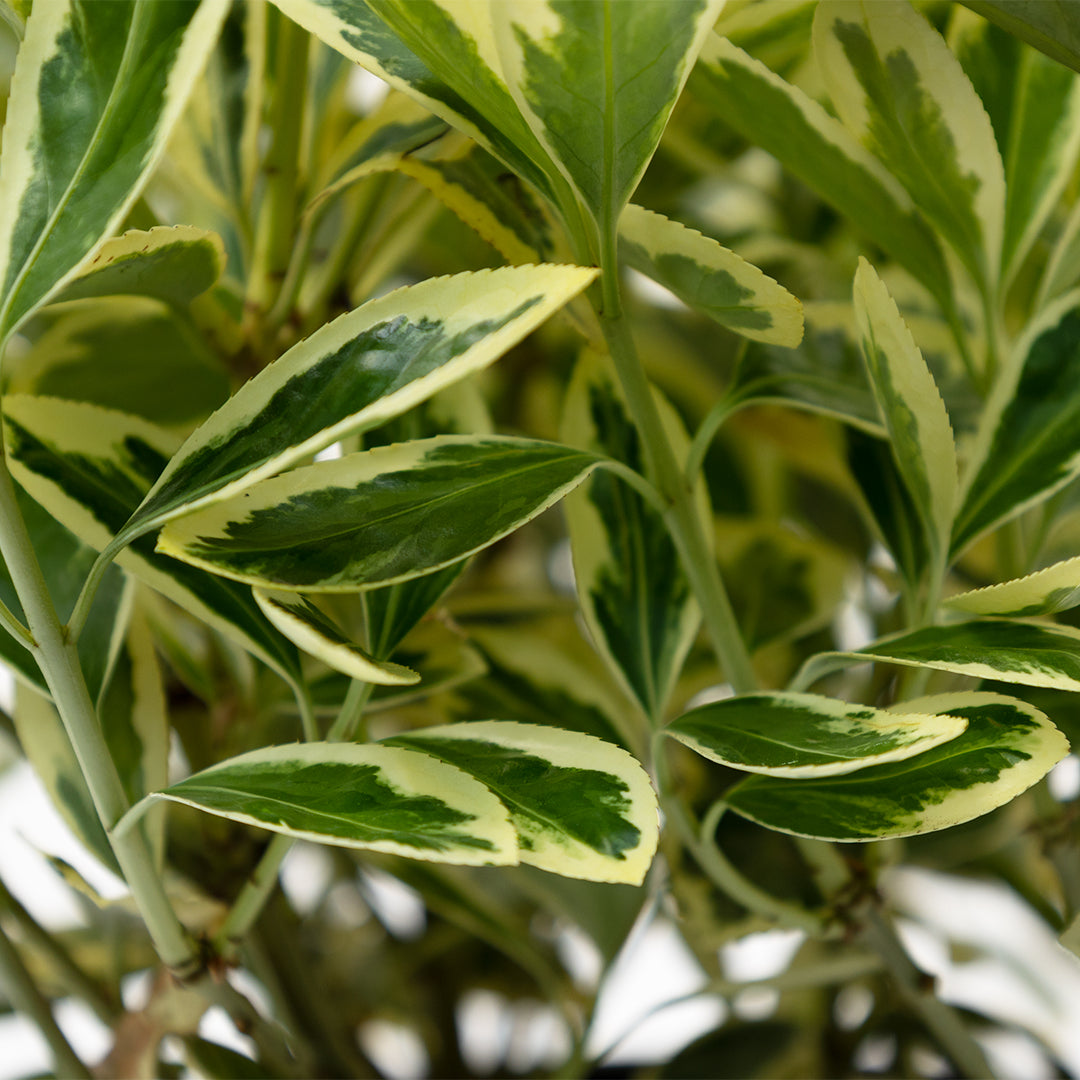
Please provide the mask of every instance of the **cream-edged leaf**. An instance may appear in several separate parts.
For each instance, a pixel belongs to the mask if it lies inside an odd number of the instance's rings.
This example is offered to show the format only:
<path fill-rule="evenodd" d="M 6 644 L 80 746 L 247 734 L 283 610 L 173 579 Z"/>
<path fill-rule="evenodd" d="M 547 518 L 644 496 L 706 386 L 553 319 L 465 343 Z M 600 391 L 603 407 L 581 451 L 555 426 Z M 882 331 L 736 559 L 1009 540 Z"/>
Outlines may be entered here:
<path fill-rule="evenodd" d="M 500 268 L 428 280 L 378 298 L 320 328 L 248 382 L 186 440 L 117 540 L 117 545 L 153 529 L 177 515 L 231 496 L 344 437 L 387 421 L 448 386 L 488 366 L 593 280 L 596 270 L 546 265 Z"/>
<path fill-rule="evenodd" d="M 903 711 L 887 711 L 810 694 L 792 693 L 754 693 L 706 704 L 683 714 L 667 726 L 666 732 L 704 757 L 739 770 L 786 778 L 816 778 L 841 775 L 911 757 L 960 736 L 968 724 L 964 718 L 902 707 Z"/>
<path fill-rule="evenodd" d="M 930 371 L 882 280 L 867 261 L 861 257 L 854 284 L 854 306 L 861 349 L 875 396 L 900 471 L 916 505 L 923 510 L 930 548 L 942 554 L 947 550 L 955 511 L 958 486 L 956 452 L 949 416 Z"/>
<path fill-rule="evenodd" d="M 638 761 L 625 750 L 589 735 L 533 724 L 491 720 L 429 728 L 388 740 L 382 744 L 416 749 L 448 763 L 477 778 L 505 803 L 518 835 L 521 861 L 557 873 L 586 880 L 642 884 L 658 842 L 657 800 L 647 776 Z"/>
<path fill-rule="evenodd" d="M 136 417 L 82 403 L 10 394 L 4 400 L 6 450 L 12 473 L 35 500 L 85 544 L 98 551 L 105 548 L 142 499 L 175 450 L 178 439 L 163 430 Z M 297 650 L 265 618 L 247 588 L 197 571 L 154 553 L 152 538 L 142 537 L 119 554 L 117 561 L 122 568 L 232 639 L 287 678 L 299 677 Z"/>
<path fill-rule="evenodd" d="M 689 305 L 727 328 L 749 339 L 787 347 L 798 346 L 803 336 L 802 305 L 791 293 L 750 263 L 699 232 L 639 206 L 628 205 L 619 220 L 620 251 L 632 267 L 654 279 Z"/>
<path fill-rule="evenodd" d="M 951 596 L 945 602 L 946 606 L 976 614 L 1019 617 L 1047 615 L 1070 609 L 1080 604 L 1080 557 L 1062 561 L 1021 578 Z"/>
<path fill-rule="evenodd" d="M 739 814 L 767 827 L 791 834 L 840 841 L 861 841 L 923 834 L 969 821 L 1002 806 L 1038 781 L 1069 752 L 1068 741 L 1043 713 L 1025 702 L 992 693 L 951 693 L 906 702 L 897 708 L 925 713 L 941 713 L 967 721 L 966 730 L 956 738 L 916 756 L 837 777 L 798 780 L 754 775 L 729 790 L 724 799 Z"/>
<path fill-rule="evenodd" d="M 169 522 L 159 537 L 157 550 L 217 574 L 262 587 L 314 592 L 348 592 L 408 580 L 456 562 L 495 542 L 555 503 L 600 464 L 596 456 L 553 443 L 507 437 L 443 436 L 388 446 L 317 463 L 262 482 L 235 496 Z"/>
<path fill-rule="evenodd" d="M 62 286 L 125 216 L 163 152 L 171 130 L 212 49 L 229 6 L 222 0 L 157 4 L 123 0 L 101 3 L 90 0 L 51 0 L 33 9 L 18 56 L 7 113 L 0 164 L 0 340 Z"/>
<path fill-rule="evenodd" d="M 395 686 L 415 684 L 421 678 L 416 672 L 402 665 L 377 659 L 350 639 L 346 633 L 308 598 L 300 594 L 265 590 L 257 588 L 252 591 L 257 604 L 272 624 L 299 648 L 321 660 L 330 667 L 354 679 L 373 684 Z"/>
<path fill-rule="evenodd" d="M 823 0 L 814 16 L 814 50 L 832 102 L 845 126 L 900 180 L 925 215 L 949 242 L 984 292 L 993 289 L 1001 259 L 1005 201 L 1004 169 L 987 113 L 959 63 L 938 33 L 904 0 Z"/>
<path fill-rule="evenodd" d="M 301 839 L 463 865 L 517 864 L 519 846 L 504 805 L 482 784 L 457 768 L 415 751 L 382 745 L 317 742 L 264 748 L 226 760 L 176 783 L 136 805 L 117 828 L 129 828 L 158 798 L 178 802 L 227 818 Z"/>
<path fill-rule="evenodd" d="M 495 3 L 490 6 L 495 44 L 505 81 L 534 135 L 577 194 L 583 206 L 602 229 L 613 229 L 653 154 L 702 43 L 723 7 L 723 0 L 636 0 L 632 4 L 606 0 L 573 4 L 535 0 L 529 3 Z"/>

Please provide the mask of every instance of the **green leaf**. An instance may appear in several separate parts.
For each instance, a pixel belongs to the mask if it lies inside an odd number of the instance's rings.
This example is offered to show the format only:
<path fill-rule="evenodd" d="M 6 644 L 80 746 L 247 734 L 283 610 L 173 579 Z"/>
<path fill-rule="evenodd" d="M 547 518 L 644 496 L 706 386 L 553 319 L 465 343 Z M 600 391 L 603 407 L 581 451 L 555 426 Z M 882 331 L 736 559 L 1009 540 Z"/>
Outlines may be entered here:
<path fill-rule="evenodd" d="M 451 764 L 477 778 L 505 802 L 518 835 L 521 861 L 567 876 L 596 881 L 642 884 L 658 842 L 656 797 L 641 764 L 625 750 L 588 735 L 544 726 L 492 720 L 431 728 L 386 740 L 381 744 L 413 748 Z"/>
<path fill-rule="evenodd" d="M 223 761 L 159 792 L 137 806 L 117 826 L 122 831 L 140 817 L 154 800 L 163 799 L 183 803 L 216 815 L 301 839 L 463 865 L 502 865 L 518 863 L 518 844 L 504 805 L 485 786 L 458 769 L 422 753 L 390 746 L 338 743 L 310 743 L 261 749 Z"/>
<path fill-rule="evenodd" d="M 914 756 L 959 736 L 968 725 L 965 719 L 903 708 L 903 712 L 882 710 L 814 695 L 797 693 L 755 693 L 709 703 L 683 714 L 667 726 L 666 732 L 706 758 L 732 768 L 776 777 L 811 778 L 840 775 Z"/>
<path fill-rule="evenodd" d="M 84 543 L 99 551 L 106 547 L 154 482 L 175 448 L 177 439 L 141 419 L 86 404 L 11 394 L 4 399 L 5 421 L 4 430 L 12 473 L 34 499 Z M 155 553 L 151 538 L 141 538 L 118 555 L 118 564 L 140 580 L 217 629 L 290 680 L 299 678 L 299 662 L 295 647 L 278 633 L 258 608 L 249 589 L 197 571 Z"/>
<path fill-rule="evenodd" d="M 518 110 L 501 75 L 501 66 L 491 39 L 488 10 L 422 0 L 275 0 L 276 5 L 290 18 L 329 45 L 428 108 L 431 112 L 485 147 L 510 168 L 555 201 L 554 191 L 566 187 Z"/>
<path fill-rule="evenodd" d="M 915 209 L 915 203 L 889 171 L 816 102 L 726 40 L 714 34 L 706 40 L 690 88 L 731 128 L 768 152 L 924 284 L 948 312 L 954 308 L 950 278 L 938 240 Z"/>
<path fill-rule="evenodd" d="M 76 273 L 52 300 L 56 302 L 115 295 L 135 295 L 151 297 L 182 309 L 217 282 L 225 269 L 225 253 L 222 241 L 215 233 L 187 225 L 159 226 L 146 231 L 130 230 L 104 242 L 93 257 L 83 262 Z"/>
<path fill-rule="evenodd" d="M 899 708 L 948 714 L 968 721 L 966 730 L 960 736 L 917 756 L 838 777 L 808 780 L 755 776 L 741 782 L 727 792 L 724 800 L 738 813 L 766 827 L 796 835 L 841 841 L 857 841 L 924 834 L 972 820 L 1004 804 L 1034 784 L 1069 752 L 1066 739 L 1039 710 L 1019 700 L 988 693 L 953 693 L 906 702 Z"/>
<path fill-rule="evenodd" d="M 1072 3 L 1062 0 L 1034 3 L 1029 0 L 961 0 L 971 9 L 1060 63 L 1080 72 L 1080 11 Z"/>
<path fill-rule="evenodd" d="M 90 402 L 166 425 L 194 425 L 223 403 L 229 397 L 230 381 L 226 368 L 190 323 L 156 300 L 135 296 L 88 299 L 50 307 L 33 321 L 44 330 L 25 356 L 8 365 L 11 370 L 9 391 Z"/>
<path fill-rule="evenodd" d="M 869 263 L 861 257 L 854 284 L 854 304 L 861 347 L 877 402 L 899 469 L 915 504 L 923 510 L 930 548 L 943 556 L 947 549 L 956 505 L 957 481 L 956 453 L 949 417 L 932 375 L 888 291 Z"/>
<path fill-rule="evenodd" d="M 1003 166 L 988 116 L 959 63 L 936 31 L 904 0 L 822 0 L 814 17 L 814 49 L 832 101 L 844 125 L 899 178 L 923 213 L 951 245 L 981 288 L 988 293 L 997 279 L 1001 258 L 1005 197 Z"/>
<path fill-rule="evenodd" d="M 971 463 L 961 490 L 961 507 L 954 526 L 953 549 L 957 553 L 978 536 L 1046 498 L 1070 482 L 1080 471 L 1080 307 L 1080 294 L 1073 293 L 1059 299 L 1029 326 L 1016 346 L 1009 366 L 990 397 L 969 456 Z"/>
<path fill-rule="evenodd" d="M 1080 605 L 1080 558 L 1071 558 L 1020 578 L 951 596 L 944 601 L 946 606 L 976 614 L 1021 617 L 1054 614 Z"/>
<path fill-rule="evenodd" d="M 648 165 L 703 41 L 723 5 L 715 0 L 635 0 L 634 4 L 606 0 L 585 4 L 556 0 L 538 0 L 525 4 L 492 4 L 493 34 L 504 77 L 528 125 L 598 226 L 612 230 Z"/>
<path fill-rule="evenodd" d="M 270 622 L 299 648 L 321 660 L 330 667 L 355 679 L 380 685 L 408 685 L 418 682 L 420 677 L 416 672 L 399 664 L 379 660 L 350 640 L 347 634 L 309 598 L 300 594 L 256 589 L 253 597 Z"/>
<path fill-rule="evenodd" d="M 794 296 L 759 269 L 701 233 L 638 206 L 629 205 L 619 220 L 620 250 L 631 266 L 663 285 L 689 305 L 729 329 L 748 338 L 787 347 L 797 347 L 803 336 L 802 305 Z"/>
<path fill-rule="evenodd" d="M 446 436 L 383 447 L 316 464 L 261 482 L 236 496 L 170 522 L 160 535 L 157 550 L 215 573 L 260 586 L 319 592 L 346 592 L 407 580 L 454 563 L 495 542 L 555 503 L 600 463 L 595 456 L 552 443 L 505 437 Z"/>
<path fill-rule="evenodd" d="M 1080 631 L 1068 627 L 1007 620 L 980 620 L 949 626 L 933 626 L 883 639 L 853 653 L 821 654 L 808 661 L 794 683 L 803 687 L 833 670 L 869 659 L 908 666 L 927 667 L 975 677 L 1025 685 L 1080 691 Z"/>
<path fill-rule="evenodd" d="M 471 272 L 430 280 L 376 299 L 324 326 L 249 381 L 184 443 L 116 542 L 124 542 L 197 507 L 226 498 L 350 434 L 376 426 L 416 405 L 441 389 L 488 366 L 593 280 L 596 270 L 562 266 L 528 266 Z"/>
<path fill-rule="evenodd" d="M 0 339 L 68 281 L 78 267 L 125 216 L 163 152 L 168 136 L 212 48 L 229 5 L 216 0 L 159 4 L 120 0 L 102 4 L 88 0 L 52 0 L 34 6 L 17 59 L 4 132 L 0 178 Z"/>
<path fill-rule="evenodd" d="M 665 523 L 657 511 L 621 479 L 601 470 L 566 501 L 578 597 L 593 641 L 615 675 L 650 718 L 659 720 L 702 619 Z M 586 350 L 579 359 L 568 394 L 561 435 L 568 443 L 611 456 L 639 472 L 645 468 L 644 451 L 609 360 Z M 656 395 L 677 458 L 685 458 L 690 442 L 673 408 Z M 707 495 L 700 483 L 697 494 L 701 517 L 709 519 Z"/>

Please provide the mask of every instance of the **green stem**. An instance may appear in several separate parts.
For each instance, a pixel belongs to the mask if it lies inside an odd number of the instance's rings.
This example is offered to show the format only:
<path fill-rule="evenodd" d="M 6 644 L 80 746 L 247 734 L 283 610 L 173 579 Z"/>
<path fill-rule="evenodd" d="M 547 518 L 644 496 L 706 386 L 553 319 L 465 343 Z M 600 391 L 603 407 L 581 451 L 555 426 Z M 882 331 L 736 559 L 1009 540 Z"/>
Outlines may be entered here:
<path fill-rule="evenodd" d="M 737 693 L 749 692 L 757 688 L 758 683 L 712 552 L 707 543 L 694 503 L 693 486 L 688 483 L 668 441 L 652 392 L 635 349 L 628 325 L 621 311 L 615 251 L 612 241 L 603 263 L 603 306 L 601 323 L 630 411 L 641 434 L 651 473 L 656 486 L 668 506 L 665 519 L 694 592 L 702 609 L 704 622 L 725 675 Z"/>
<path fill-rule="evenodd" d="M 38 989 L 11 941 L 0 927 L 0 983 L 14 1006 L 34 1022 L 47 1042 L 53 1057 L 55 1073 L 59 1076 L 77 1077 L 81 1080 L 90 1080 L 92 1074 L 74 1051 L 56 1022 L 48 1002 Z"/>
<path fill-rule="evenodd" d="M 67 637 L 70 642 L 77 643 L 90 612 L 94 598 L 108 568 L 116 555 L 108 546 L 97 557 L 85 579 L 67 625 Z"/>
<path fill-rule="evenodd" d="M 67 638 L 61 626 L 19 508 L 6 463 L 0 457 L 0 548 L 35 642 L 34 653 L 71 742 L 100 819 L 108 833 L 130 808 L 90 699 L 75 647 Z M 183 975 L 198 969 L 199 961 L 194 946 L 171 907 L 141 827 L 111 838 L 113 850 L 163 963 Z"/>
<path fill-rule="evenodd" d="M 32 651 L 35 643 L 30 632 L 6 605 L 0 602 L 0 627 L 8 632 L 12 637 L 26 648 Z"/>
<path fill-rule="evenodd" d="M 0 880 L 0 910 L 7 911 L 18 928 L 26 944 L 45 959 L 66 991 L 83 1000 L 103 1023 L 110 1026 L 115 1022 L 118 1010 L 107 991 L 78 966 L 69 953 L 53 935 L 39 924 L 33 916 L 8 889 Z"/>
<path fill-rule="evenodd" d="M 374 688 L 373 684 L 354 679 L 351 683 L 341 708 L 327 734 L 327 741 L 352 741 L 363 718 L 363 711 Z"/>
<path fill-rule="evenodd" d="M 912 962 L 891 925 L 875 906 L 864 912 L 862 935 L 881 957 L 908 1006 L 920 1017 L 963 1075 L 973 1078 L 994 1077 L 993 1073 L 984 1054 L 954 1009 L 935 996 L 931 979 Z"/>

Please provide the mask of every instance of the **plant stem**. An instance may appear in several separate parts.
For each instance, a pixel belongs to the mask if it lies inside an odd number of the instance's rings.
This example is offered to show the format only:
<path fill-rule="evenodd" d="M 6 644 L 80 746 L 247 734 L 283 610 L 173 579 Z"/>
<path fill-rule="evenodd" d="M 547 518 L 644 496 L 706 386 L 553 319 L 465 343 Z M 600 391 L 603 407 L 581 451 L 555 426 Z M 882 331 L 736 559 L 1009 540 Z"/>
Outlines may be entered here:
<path fill-rule="evenodd" d="M 90 699 L 74 644 L 66 640 L 19 508 L 6 462 L 0 457 L 0 548 L 36 644 L 34 653 L 71 742 L 100 819 L 108 833 L 130 808 Z M 182 976 L 198 969 L 199 961 L 195 947 L 170 906 L 141 827 L 109 840 L 162 962 Z"/>
<path fill-rule="evenodd" d="M 933 992 L 932 980 L 913 963 L 889 922 L 876 907 L 871 906 L 862 914 L 863 937 L 878 953 L 889 970 L 904 1000 L 920 1017 L 963 1075 L 973 1078 L 994 1077 L 993 1073 L 984 1054 L 954 1009 L 936 997 Z"/>
<path fill-rule="evenodd" d="M 74 1051 L 56 1022 L 49 1003 L 39 991 L 16 949 L 0 927 L 0 982 L 15 1008 L 34 1022 L 47 1042 L 53 1056 L 54 1070 L 58 1076 L 67 1076 L 90 1080 L 91 1073 Z"/>
<path fill-rule="evenodd" d="M 363 710 L 373 690 L 373 684 L 354 679 L 351 683 L 338 715 L 327 732 L 327 741 L 349 741 L 353 739 L 363 716 Z"/>
<path fill-rule="evenodd" d="M 19 929 L 28 946 L 38 952 L 52 967 L 57 978 L 67 991 L 85 1001 L 102 1022 L 111 1026 L 117 1017 L 118 1007 L 111 1001 L 107 991 L 78 966 L 69 953 L 51 933 L 41 926 L 33 916 L 8 889 L 0 880 L 0 910 L 6 910 Z"/>
<path fill-rule="evenodd" d="M 705 624 L 725 676 L 737 693 L 746 693 L 757 688 L 758 683 L 713 554 L 708 545 L 694 503 L 693 486 L 686 479 L 669 443 L 650 387 L 635 349 L 628 325 L 621 311 L 618 293 L 617 266 L 613 243 L 603 265 L 603 309 L 600 313 L 602 329 L 617 370 L 630 411 L 641 434 L 654 483 L 668 506 L 665 518 L 693 590 L 701 607 Z"/>

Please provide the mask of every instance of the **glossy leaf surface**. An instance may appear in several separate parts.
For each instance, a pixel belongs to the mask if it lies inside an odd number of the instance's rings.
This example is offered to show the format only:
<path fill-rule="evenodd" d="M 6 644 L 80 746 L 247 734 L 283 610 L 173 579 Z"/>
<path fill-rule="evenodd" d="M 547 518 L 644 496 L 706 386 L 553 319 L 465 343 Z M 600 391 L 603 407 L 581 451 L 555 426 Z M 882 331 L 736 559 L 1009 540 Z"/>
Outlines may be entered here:
<path fill-rule="evenodd" d="M 966 727 L 965 719 L 903 708 L 903 712 L 881 710 L 810 694 L 766 693 L 737 696 L 695 708 L 670 723 L 665 730 L 675 738 L 708 759 L 733 768 L 777 777 L 810 778 L 839 775 L 912 757 L 959 736 Z"/>
<path fill-rule="evenodd" d="M 945 599 L 946 606 L 976 614 L 1021 617 L 1053 614 L 1080 605 L 1080 558 L 1071 558 L 1023 577 L 955 595 Z"/>
<path fill-rule="evenodd" d="M 636 205 L 628 206 L 620 219 L 620 251 L 630 265 L 664 286 L 690 306 L 744 337 L 786 347 L 798 346 L 803 336 L 802 305 L 794 296 L 759 269 L 703 234 Z"/>
<path fill-rule="evenodd" d="M 1067 1 L 1033 3 L 1028 0 L 961 0 L 967 6 L 1060 63 L 1076 71 L 1080 71 L 1080 10 Z"/>
<path fill-rule="evenodd" d="M 241 494 L 170 522 L 159 538 L 157 550 L 215 573 L 260 586 L 312 591 L 352 591 L 406 580 L 447 566 L 489 545 L 545 510 L 584 479 L 599 464 L 596 456 L 551 443 L 505 437 L 447 436 L 394 445 L 315 464 L 259 483 Z"/>
<path fill-rule="evenodd" d="M 480 783 L 458 769 L 424 754 L 389 746 L 336 743 L 309 743 L 260 749 L 224 761 L 171 786 L 151 797 L 184 803 L 214 814 L 302 839 L 465 865 L 513 864 L 518 861 L 517 840 L 503 804 Z M 134 808 L 136 815 L 146 811 L 146 802 Z"/>
<path fill-rule="evenodd" d="M 489 365 L 589 283 L 596 271 L 574 267 L 543 266 L 497 269 L 433 279 L 377 299 L 321 328 L 247 383 L 184 443 L 122 535 L 132 537 L 194 508 L 227 497 L 329 445 L 345 435 L 372 427 L 401 413 L 449 385 Z"/>
<path fill-rule="evenodd" d="M 381 744 L 413 748 L 443 760 L 477 778 L 505 802 L 519 838 L 521 861 L 553 872 L 589 880 L 641 884 L 648 869 L 658 840 L 656 797 L 645 773 L 636 759 L 622 749 L 588 735 L 543 726 L 505 721 L 480 721 L 426 729 L 391 739 Z"/>
<path fill-rule="evenodd" d="M 228 5 L 218 0 L 149 4 L 126 0 L 98 3 L 81 0 L 58 0 L 38 6 L 29 17 L 14 76 L 4 132 L 0 178 L 0 339 L 60 287 L 82 261 L 120 223 L 162 153 L 170 131 L 213 46 Z"/>
<path fill-rule="evenodd" d="M 946 713 L 967 720 L 967 728 L 960 736 L 917 756 L 838 777 L 808 780 L 755 776 L 737 784 L 724 798 L 732 809 L 758 823 L 783 832 L 840 841 L 854 841 L 924 834 L 974 819 L 1006 803 L 1043 777 L 1069 751 L 1067 740 L 1038 709 L 1018 700 L 990 693 L 954 693 L 905 702 L 901 708 Z"/>

